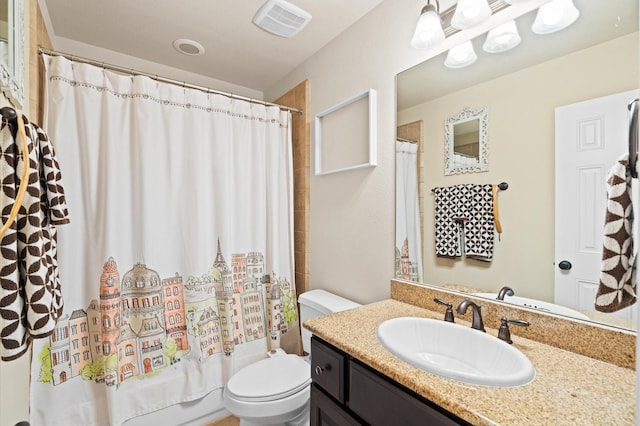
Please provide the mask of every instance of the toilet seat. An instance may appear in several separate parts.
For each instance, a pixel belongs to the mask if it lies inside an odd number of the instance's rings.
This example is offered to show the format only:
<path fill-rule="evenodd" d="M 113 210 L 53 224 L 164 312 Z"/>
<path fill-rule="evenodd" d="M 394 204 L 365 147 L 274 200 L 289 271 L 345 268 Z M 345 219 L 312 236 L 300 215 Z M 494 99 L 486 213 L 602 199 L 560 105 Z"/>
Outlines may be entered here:
<path fill-rule="evenodd" d="M 255 402 L 264 402 L 278 400 L 295 394 L 308 387 L 311 382 L 310 365 L 297 355 L 289 354 L 265 359 L 249 365 L 235 373 L 225 387 L 230 397 L 240 401 Z"/>

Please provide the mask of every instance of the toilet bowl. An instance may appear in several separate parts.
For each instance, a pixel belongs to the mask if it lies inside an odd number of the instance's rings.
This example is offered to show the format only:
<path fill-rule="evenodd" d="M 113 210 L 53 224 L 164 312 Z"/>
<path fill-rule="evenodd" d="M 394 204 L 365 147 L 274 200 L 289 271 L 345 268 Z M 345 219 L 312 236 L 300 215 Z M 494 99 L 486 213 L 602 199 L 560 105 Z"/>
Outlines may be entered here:
<path fill-rule="evenodd" d="M 225 387 L 224 394 L 225 407 L 237 417 L 241 419 L 241 425 L 303 425 L 308 424 L 308 407 L 310 392 L 310 365 L 301 357 L 291 354 L 285 354 L 261 360 L 246 367 L 234 374 Z"/>
<path fill-rule="evenodd" d="M 224 388 L 223 397 L 226 409 L 240 419 L 240 426 L 266 425 L 309 426 L 309 406 L 311 379 L 310 365 L 305 358 L 279 350 L 276 354 L 247 366 L 241 369 L 233 375 Z M 311 318 L 360 306 L 359 304 L 322 290 L 313 290 L 302 294 L 299 298 L 301 324 Z M 310 333 L 302 327 L 303 348 L 306 353 L 310 353 Z"/>

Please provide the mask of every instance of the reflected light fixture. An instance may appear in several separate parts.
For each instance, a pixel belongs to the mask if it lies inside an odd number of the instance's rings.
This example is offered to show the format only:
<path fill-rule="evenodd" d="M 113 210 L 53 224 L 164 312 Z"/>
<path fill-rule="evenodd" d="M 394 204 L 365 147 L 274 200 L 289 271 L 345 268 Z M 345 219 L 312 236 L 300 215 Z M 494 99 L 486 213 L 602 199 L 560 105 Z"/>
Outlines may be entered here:
<path fill-rule="evenodd" d="M 517 46 L 521 41 L 515 21 L 511 20 L 489 31 L 489 32 L 483 45 L 483 50 L 489 53 L 497 53 L 507 51 Z"/>
<path fill-rule="evenodd" d="M 535 34 L 550 34 L 561 30 L 572 24 L 579 16 L 579 12 L 571 0 L 552 0 L 540 6 L 533 24 L 531 28 Z"/>
<path fill-rule="evenodd" d="M 412 47 L 419 49 L 426 49 L 444 41 L 445 37 L 439 12 L 439 4 L 438 0 L 435 0 L 436 5 L 431 4 L 431 0 L 428 0 L 426 5 L 422 9 L 411 43 Z"/>
<path fill-rule="evenodd" d="M 488 0 L 459 0 L 456 6 L 455 12 L 451 21 L 451 26 L 460 30 L 468 29 L 484 21 L 490 17 L 492 12 L 488 4 Z"/>
<path fill-rule="evenodd" d="M 449 68 L 462 68 L 472 64 L 477 60 L 477 56 L 473 48 L 472 42 L 469 40 L 459 45 L 454 47 L 449 50 L 446 58 L 444 64 Z"/>

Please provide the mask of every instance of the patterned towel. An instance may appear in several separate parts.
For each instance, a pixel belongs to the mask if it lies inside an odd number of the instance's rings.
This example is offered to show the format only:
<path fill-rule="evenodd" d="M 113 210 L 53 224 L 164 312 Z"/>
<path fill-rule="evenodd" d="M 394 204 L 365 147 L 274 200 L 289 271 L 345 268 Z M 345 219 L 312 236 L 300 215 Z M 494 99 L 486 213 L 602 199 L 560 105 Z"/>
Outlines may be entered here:
<path fill-rule="evenodd" d="M 53 332 L 57 319 L 61 315 L 63 306 L 57 263 L 57 232 L 55 226 L 69 222 L 63 187 L 59 168 L 52 145 L 44 131 L 24 118 L 28 149 L 28 186 L 16 219 L 0 241 L 0 314 L 2 321 L 0 356 L 5 361 L 17 358 L 27 351 L 31 339 L 45 337 Z M 19 188 L 24 164 L 21 141 L 14 139 L 6 125 L 0 132 L 0 204 L 3 224 L 7 221 Z"/>
<path fill-rule="evenodd" d="M 435 243 L 437 256 L 454 258 L 462 256 L 461 243 L 461 235 L 464 235 L 464 254 L 468 257 L 484 261 L 491 261 L 493 256 L 494 236 L 495 228 L 493 204 L 493 188 L 491 184 L 481 185 L 467 184 L 448 187 L 434 188 L 435 197 Z"/>
<path fill-rule="evenodd" d="M 462 256 L 460 241 L 461 235 L 460 228 L 461 224 L 455 221 L 454 218 L 457 208 L 457 192 L 454 187 L 440 187 L 434 188 L 435 200 L 435 243 L 436 255 L 439 257 L 448 257 L 453 258 Z"/>
<path fill-rule="evenodd" d="M 607 177 L 607 210 L 605 215 L 604 242 L 600 281 L 595 300 L 595 310 L 603 312 L 614 312 L 634 304 L 636 300 L 636 256 L 634 252 L 633 235 L 633 221 L 634 217 L 631 190 L 631 177 L 628 165 L 628 154 L 624 154 L 609 171 Z"/>

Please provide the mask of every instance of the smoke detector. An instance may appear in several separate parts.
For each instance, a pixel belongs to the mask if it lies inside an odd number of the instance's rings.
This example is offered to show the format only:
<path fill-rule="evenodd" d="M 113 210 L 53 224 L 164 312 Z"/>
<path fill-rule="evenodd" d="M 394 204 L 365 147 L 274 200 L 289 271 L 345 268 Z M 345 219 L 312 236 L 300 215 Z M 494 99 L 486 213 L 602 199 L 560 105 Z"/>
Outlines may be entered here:
<path fill-rule="evenodd" d="M 262 29 L 266 31 L 282 37 L 291 37 L 301 31 L 312 18 L 311 14 L 296 6 L 284 0 L 268 0 L 258 11 L 253 19 L 253 23 Z"/>

